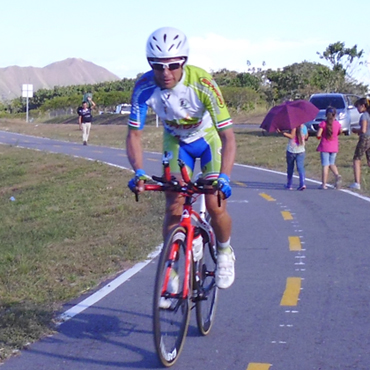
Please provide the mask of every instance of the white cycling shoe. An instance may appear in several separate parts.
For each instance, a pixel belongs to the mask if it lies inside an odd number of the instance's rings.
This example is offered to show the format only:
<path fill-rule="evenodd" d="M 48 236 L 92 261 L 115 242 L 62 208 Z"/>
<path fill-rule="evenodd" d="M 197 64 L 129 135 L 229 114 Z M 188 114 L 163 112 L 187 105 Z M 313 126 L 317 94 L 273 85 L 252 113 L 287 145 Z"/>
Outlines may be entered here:
<path fill-rule="evenodd" d="M 179 277 L 176 270 L 175 269 L 171 269 L 167 290 L 170 293 L 178 293 L 179 291 Z M 168 309 L 170 308 L 172 303 L 178 301 L 176 300 L 178 299 L 161 297 L 159 301 L 159 307 L 163 309 Z"/>
<path fill-rule="evenodd" d="M 235 279 L 235 255 L 232 247 L 231 246 L 227 248 L 219 248 L 217 252 L 218 252 L 217 257 L 216 282 L 217 287 L 221 289 L 225 289 L 230 287 L 233 283 Z"/>

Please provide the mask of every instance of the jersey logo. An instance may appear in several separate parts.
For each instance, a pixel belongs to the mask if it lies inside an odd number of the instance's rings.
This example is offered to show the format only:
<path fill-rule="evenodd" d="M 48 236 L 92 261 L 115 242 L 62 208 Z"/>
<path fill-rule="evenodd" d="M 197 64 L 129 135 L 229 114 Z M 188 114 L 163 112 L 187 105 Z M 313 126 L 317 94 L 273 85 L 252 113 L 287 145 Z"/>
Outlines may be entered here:
<path fill-rule="evenodd" d="M 222 108 L 224 105 L 224 101 L 221 93 L 216 85 L 211 81 L 204 77 L 200 79 L 201 84 L 207 87 L 213 92 L 216 97 L 217 103 L 220 108 Z"/>
<path fill-rule="evenodd" d="M 186 110 L 190 109 L 190 104 L 188 100 L 181 98 L 180 101 L 180 106 L 181 108 Z"/>

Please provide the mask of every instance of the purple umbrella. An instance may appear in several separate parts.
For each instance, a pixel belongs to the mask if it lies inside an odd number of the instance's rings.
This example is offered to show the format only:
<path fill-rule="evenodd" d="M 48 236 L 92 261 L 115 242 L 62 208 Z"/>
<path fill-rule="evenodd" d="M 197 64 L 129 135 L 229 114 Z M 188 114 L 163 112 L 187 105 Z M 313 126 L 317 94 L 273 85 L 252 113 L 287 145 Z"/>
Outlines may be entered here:
<path fill-rule="evenodd" d="M 295 101 L 288 101 L 280 105 L 274 107 L 270 109 L 260 126 L 260 128 L 264 129 L 269 132 L 274 132 L 278 129 L 283 130 L 290 130 L 298 127 L 302 124 L 309 121 L 314 119 L 319 111 L 317 107 L 310 102 L 305 100 L 297 100 Z"/>

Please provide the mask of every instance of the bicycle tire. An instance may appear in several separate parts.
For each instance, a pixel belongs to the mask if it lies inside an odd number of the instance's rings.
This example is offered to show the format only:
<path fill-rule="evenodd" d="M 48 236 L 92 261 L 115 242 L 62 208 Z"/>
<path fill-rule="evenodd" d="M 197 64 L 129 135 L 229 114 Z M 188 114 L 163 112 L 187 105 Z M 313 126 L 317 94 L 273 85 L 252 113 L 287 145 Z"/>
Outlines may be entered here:
<path fill-rule="evenodd" d="M 217 266 L 217 252 L 216 245 L 210 242 L 212 241 L 204 234 L 203 241 L 203 255 L 200 261 L 196 265 L 198 270 L 197 272 L 200 279 L 199 284 L 203 295 L 197 299 L 196 306 L 196 319 L 199 332 L 203 335 L 208 335 L 214 322 L 218 297 L 218 290 L 215 279 L 216 268 Z"/>
<path fill-rule="evenodd" d="M 163 365 L 167 367 L 174 365 L 181 353 L 186 337 L 188 329 L 190 316 L 192 285 L 192 264 L 190 264 L 189 289 L 187 298 L 182 298 L 184 283 L 186 258 L 185 254 L 186 248 L 186 230 L 180 226 L 176 226 L 168 236 L 161 253 L 157 269 L 155 284 L 153 306 L 153 327 L 155 347 L 159 358 Z M 175 297 L 168 294 L 177 292 L 169 292 L 163 293 L 166 275 L 168 279 L 172 271 L 176 271 L 178 278 L 178 291 Z M 163 308 L 163 303 L 166 304 L 170 301 L 169 307 Z M 177 250 L 176 256 L 173 258 L 173 250 Z M 170 291 L 170 282 L 168 288 Z M 167 294 L 167 298 L 163 297 Z"/>

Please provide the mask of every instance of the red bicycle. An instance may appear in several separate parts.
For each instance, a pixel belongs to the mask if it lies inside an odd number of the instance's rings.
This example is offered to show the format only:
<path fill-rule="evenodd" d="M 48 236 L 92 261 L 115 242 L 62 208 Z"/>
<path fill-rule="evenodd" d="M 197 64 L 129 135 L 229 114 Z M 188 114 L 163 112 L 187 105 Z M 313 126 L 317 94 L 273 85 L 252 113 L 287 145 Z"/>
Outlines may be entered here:
<path fill-rule="evenodd" d="M 165 191 L 180 193 L 185 199 L 181 219 L 178 225 L 174 227 L 167 237 L 160 255 L 156 274 L 153 305 L 153 326 L 155 347 L 160 360 L 164 366 L 171 367 L 177 360 L 182 350 L 188 330 L 191 309 L 195 307 L 197 324 L 200 334 L 207 335 L 210 331 L 214 321 L 218 294 L 215 278 L 217 255 L 217 244 L 214 232 L 210 224 L 210 220 L 206 210 L 204 194 L 213 194 L 216 190 L 211 186 L 212 180 L 197 179 L 194 183 L 190 180 L 183 162 L 178 160 L 184 182 L 180 182 L 170 175 L 169 164 L 165 157 L 163 162 L 165 174 L 161 177 L 152 176 L 157 183 L 144 185 L 146 191 Z M 199 211 L 193 210 L 193 205 L 198 198 Z M 219 194 L 219 205 L 221 199 Z"/>

